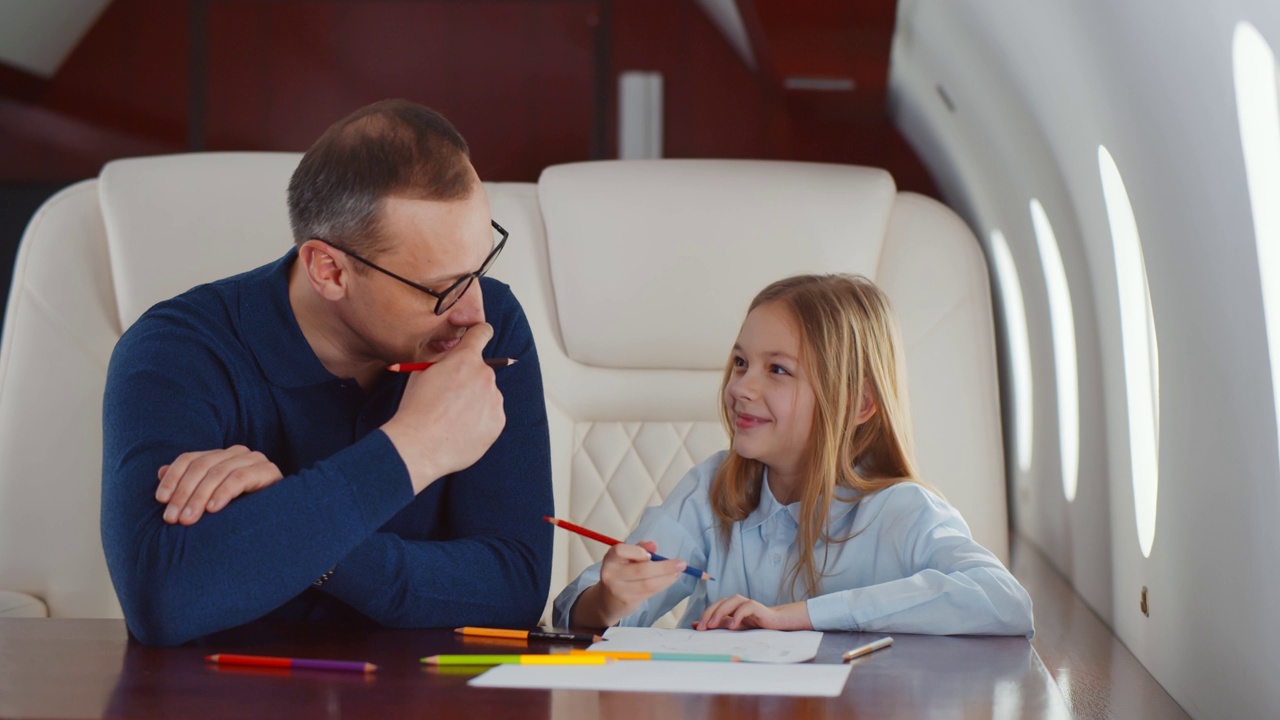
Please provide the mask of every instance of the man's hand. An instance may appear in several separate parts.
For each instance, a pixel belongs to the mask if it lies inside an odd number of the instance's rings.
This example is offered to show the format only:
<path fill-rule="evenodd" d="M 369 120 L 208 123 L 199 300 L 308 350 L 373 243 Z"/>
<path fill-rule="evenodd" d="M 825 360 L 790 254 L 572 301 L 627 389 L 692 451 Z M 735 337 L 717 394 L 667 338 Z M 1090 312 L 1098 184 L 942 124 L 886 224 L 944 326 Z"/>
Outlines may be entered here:
<path fill-rule="evenodd" d="M 159 467 L 158 476 L 160 483 L 155 494 L 158 502 L 168 504 L 163 516 L 165 522 L 172 524 L 192 525 L 206 512 L 216 512 L 240 495 L 262 489 L 282 479 L 281 471 L 261 453 L 240 445 L 224 449 L 183 453 L 170 464 Z"/>
<path fill-rule="evenodd" d="M 813 630 L 812 624 L 807 610 L 807 604 L 803 601 L 773 607 L 769 607 L 741 595 L 734 595 L 711 604 L 693 625 L 696 630 L 720 629 L 739 630 L 758 628 L 782 630 Z"/>
<path fill-rule="evenodd" d="M 469 328 L 457 345 L 427 371 L 413 373 L 409 379 L 396 414 L 382 426 L 408 468 L 415 493 L 419 493 L 438 478 L 471 466 L 490 448 L 506 425 L 503 398 L 496 385 L 494 370 L 484 363 L 480 352 L 493 336 L 493 328 L 485 322 Z"/>
<path fill-rule="evenodd" d="M 623 543 L 612 546 L 602 560 L 599 582 L 581 594 L 572 609 L 571 624 L 586 627 L 609 627 L 635 612 L 647 599 L 668 588 L 679 580 L 686 566 L 685 561 L 679 559 L 653 561 L 650 556 L 657 551 L 656 543 L 646 541 L 635 545 Z"/>

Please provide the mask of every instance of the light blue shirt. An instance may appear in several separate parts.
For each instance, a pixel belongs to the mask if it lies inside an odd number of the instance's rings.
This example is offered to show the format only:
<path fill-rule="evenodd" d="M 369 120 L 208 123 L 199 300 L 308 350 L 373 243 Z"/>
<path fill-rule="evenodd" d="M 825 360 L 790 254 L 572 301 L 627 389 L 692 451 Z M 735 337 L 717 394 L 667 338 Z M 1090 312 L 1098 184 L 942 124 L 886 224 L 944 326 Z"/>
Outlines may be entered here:
<path fill-rule="evenodd" d="M 1033 635 L 1032 606 L 1027 592 L 993 554 L 974 541 L 964 520 L 954 508 L 919 484 L 905 481 L 861 498 L 852 490 L 841 490 L 827 517 L 831 537 L 851 539 L 829 544 L 820 541 L 814 552 L 825 561 L 819 592 L 805 602 L 815 630 L 878 631 L 935 634 Z M 626 542 L 655 541 L 658 553 L 707 571 L 716 580 L 704 582 L 685 574 L 670 588 L 648 599 L 637 612 L 621 620 L 621 626 L 650 626 L 687 596 L 690 600 L 679 625 L 687 628 L 713 602 L 738 593 L 770 607 L 793 602 L 788 571 L 796 564 L 799 502 L 784 506 L 775 499 L 765 478 L 759 505 L 743 520 L 733 524 L 728 547 L 723 546 L 709 496 L 712 477 L 727 453 L 723 450 L 690 470 L 661 506 L 648 508 Z M 580 593 L 599 581 L 600 563 L 591 566 L 561 592 L 554 603 L 554 622 L 564 626 Z M 796 594 L 804 594 L 804 579 L 796 584 Z"/>

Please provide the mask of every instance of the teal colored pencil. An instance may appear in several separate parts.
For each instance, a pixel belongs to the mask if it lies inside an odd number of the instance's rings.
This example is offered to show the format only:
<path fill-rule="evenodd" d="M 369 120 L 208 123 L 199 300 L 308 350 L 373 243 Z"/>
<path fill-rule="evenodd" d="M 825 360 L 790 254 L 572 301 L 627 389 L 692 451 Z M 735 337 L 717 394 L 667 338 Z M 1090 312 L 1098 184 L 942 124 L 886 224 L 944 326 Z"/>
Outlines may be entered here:
<path fill-rule="evenodd" d="M 591 655 L 604 656 L 612 659 L 625 661 L 632 660 L 679 661 L 712 662 L 740 662 L 740 657 L 724 654 L 683 653 L 636 651 L 618 651 L 604 650 L 600 651 L 573 649 L 566 654 L 573 655 Z"/>

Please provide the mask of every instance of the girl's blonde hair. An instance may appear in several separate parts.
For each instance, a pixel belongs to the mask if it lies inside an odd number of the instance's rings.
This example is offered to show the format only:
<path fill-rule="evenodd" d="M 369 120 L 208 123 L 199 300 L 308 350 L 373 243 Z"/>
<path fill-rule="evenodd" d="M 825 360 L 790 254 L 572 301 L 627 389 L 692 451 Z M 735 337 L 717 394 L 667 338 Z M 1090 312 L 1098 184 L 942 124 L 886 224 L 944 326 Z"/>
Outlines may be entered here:
<path fill-rule="evenodd" d="M 865 495 L 904 481 L 919 481 L 910 430 L 899 326 L 886 295 L 861 275 L 799 275 L 772 283 L 753 299 L 749 311 L 773 302 L 788 310 L 800 334 L 800 365 L 812 386 L 816 399 L 812 429 L 800 471 L 807 480 L 802 489 L 798 537 L 799 559 L 789 573 L 793 598 L 796 584 L 803 577 L 808 597 L 818 593 L 825 560 L 819 564 L 812 551 L 820 540 L 829 544 L 849 539 L 830 537 L 826 522 L 837 488 L 848 488 Z M 711 505 L 718 518 L 722 542 L 727 546 L 733 523 L 744 519 L 759 505 L 764 465 L 730 451 L 714 477 L 710 493 Z M 721 384 L 721 417 L 732 442 L 735 426 L 723 399 L 734 365 L 731 353 Z M 863 425 L 854 425 L 866 389 L 878 408 Z"/>

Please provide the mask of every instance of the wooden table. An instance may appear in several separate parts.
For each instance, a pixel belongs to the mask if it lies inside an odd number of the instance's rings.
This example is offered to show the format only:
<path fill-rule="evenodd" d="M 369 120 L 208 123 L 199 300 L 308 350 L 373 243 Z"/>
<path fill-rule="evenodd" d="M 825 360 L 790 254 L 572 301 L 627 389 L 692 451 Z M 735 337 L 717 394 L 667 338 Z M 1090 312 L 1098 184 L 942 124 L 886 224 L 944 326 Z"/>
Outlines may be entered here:
<path fill-rule="evenodd" d="M 753 718 L 1003 718 L 1070 717 L 1064 698 L 1027 640 L 1020 638 L 935 637 L 896 634 L 894 645 L 858 660 L 840 698 L 821 698 L 574 691 L 541 691 L 473 688 L 466 685 L 473 669 L 423 668 L 417 659 L 435 653 L 548 651 L 554 644 L 457 637 L 449 630 L 371 630 L 317 636 L 313 627 L 271 626 L 227 632 L 192 646 L 153 649 L 129 640 L 122 620 L 0 619 L 0 718 L 171 717 L 196 718 L 305 717 L 382 718 L 559 718 L 625 720 L 629 718 L 715 717 L 737 720 Z M 364 660 L 381 665 L 381 672 L 369 674 L 217 667 L 205 663 L 203 656 L 217 652 Z M 827 633 L 815 663 L 839 663 L 842 652 L 879 636 L 870 634 Z"/>

